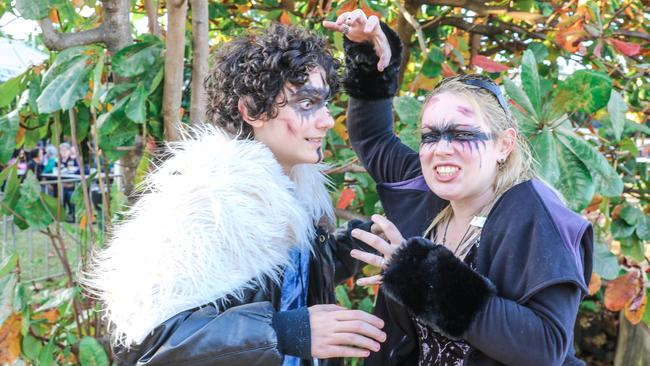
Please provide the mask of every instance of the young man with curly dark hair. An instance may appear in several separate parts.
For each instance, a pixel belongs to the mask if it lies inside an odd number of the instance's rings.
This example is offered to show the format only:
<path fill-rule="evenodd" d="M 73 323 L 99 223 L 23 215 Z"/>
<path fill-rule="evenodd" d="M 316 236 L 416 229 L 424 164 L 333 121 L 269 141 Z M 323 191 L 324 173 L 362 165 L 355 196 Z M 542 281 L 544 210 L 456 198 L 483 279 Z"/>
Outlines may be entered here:
<path fill-rule="evenodd" d="M 384 341 L 383 321 L 368 313 L 335 306 L 334 285 L 357 272 L 363 265 L 348 255 L 351 249 L 364 246 L 350 237 L 350 229 L 331 236 L 334 216 L 321 164 L 325 134 L 334 124 L 326 103 L 336 88 L 338 63 L 326 49 L 324 39 L 302 29 L 275 25 L 259 34 L 243 36 L 218 49 L 211 72 L 207 80 L 209 125 L 194 130 L 191 137 L 170 146 L 169 158 L 146 180 L 148 191 L 133 207 L 127 219 L 117 226 L 108 247 L 97 255 L 85 282 L 103 302 L 117 347 L 116 358 L 120 364 L 155 365 L 341 365 L 341 357 L 366 357 Z"/>

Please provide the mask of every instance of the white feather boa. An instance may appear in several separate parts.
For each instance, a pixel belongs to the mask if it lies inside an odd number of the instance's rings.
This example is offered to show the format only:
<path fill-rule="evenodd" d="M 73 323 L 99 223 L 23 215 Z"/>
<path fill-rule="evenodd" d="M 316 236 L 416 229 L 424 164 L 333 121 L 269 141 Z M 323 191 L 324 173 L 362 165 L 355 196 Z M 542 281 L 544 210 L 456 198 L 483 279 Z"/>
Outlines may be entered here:
<path fill-rule="evenodd" d="M 288 177 L 267 147 L 257 141 L 232 139 L 215 127 L 204 126 L 192 138 L 170 145 L 171 155 L 146 181 L 147 193 L 130 210 L 126 219 L 115 228 L 113 237 L 105 249 L 96 254 L 90 270 L 85 277 L 85 284 L 104 304 L 107 317 L 114 328 L 115 341 L 128 345 L 139 343 L 158 325 L 181 311 L 220 301 L 226 296 L 241 297 L 245 289 L 260 283 L 266 275 L 277 283 L 283 267 L 289 263 L 289 250 L 296 246 L 311 246 L 315 223 L 324 216 L 333 219 L 333 211 L 326 187 L 328 182 L 319 165 L 307 164 L 296 166 Z"/>

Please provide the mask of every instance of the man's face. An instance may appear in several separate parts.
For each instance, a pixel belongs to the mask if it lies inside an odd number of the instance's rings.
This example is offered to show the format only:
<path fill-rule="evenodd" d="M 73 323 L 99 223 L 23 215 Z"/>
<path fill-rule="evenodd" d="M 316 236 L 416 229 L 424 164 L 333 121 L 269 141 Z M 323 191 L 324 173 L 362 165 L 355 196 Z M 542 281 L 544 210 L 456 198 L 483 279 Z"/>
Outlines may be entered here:
<path fill-rule="evenodd" d="M 294 165 L 306 163 L 319 163 L 323 158 L 323 142 L 328 130 L 334 125 L 334 121 L 327 107 L 330 92 L 322 67 L 316 67 L 310 71 L 308 81 L 303 85 L 298 87 L 287 83 L 284 89 L 287 104 L 278 109 L 278 115 L 274 118 L 262 121 L 257 127 L 253 126 L 255 139 L 264 143 L 270 148 L 279 162 L 288 173 Z M 277 101 L 282 101 L 282 95 L 278 95 Z"/>

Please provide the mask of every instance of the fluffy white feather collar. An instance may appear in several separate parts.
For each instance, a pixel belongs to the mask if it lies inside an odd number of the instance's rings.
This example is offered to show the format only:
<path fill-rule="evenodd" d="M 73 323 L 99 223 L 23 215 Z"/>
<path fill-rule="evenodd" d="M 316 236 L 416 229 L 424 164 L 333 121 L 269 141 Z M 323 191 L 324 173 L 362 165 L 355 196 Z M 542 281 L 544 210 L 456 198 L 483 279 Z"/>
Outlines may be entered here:
<path fill-rule="evenodd" d="M 97 254 L 85 282 L 102 301 L 118 342 L 128 345 L 139 343 L 158 325 L 179 312 L 219 300 L 227 296 L 241 297 L 244 289 L 259 283 L 266 276 L 277 282 L 283 266 L 289 263 L 289 250 L 296 246 L 310 246 L 314 235 L 314 224 L 325 215 L 333 220 L 333 211 L 326 187 L 327 179 L 322 173 L 322 166 L 310 164 L 296 166 L 288 177 L 267 147 L 257 141 L 232 139 L 216 127 L 204 126 L 193 137 L 170 145 L 171 155 L 145 182 L 148 193 L 143 196 L 128 213 L 127 218 L 115 228 L 113 237 L 106 248 Z"/>

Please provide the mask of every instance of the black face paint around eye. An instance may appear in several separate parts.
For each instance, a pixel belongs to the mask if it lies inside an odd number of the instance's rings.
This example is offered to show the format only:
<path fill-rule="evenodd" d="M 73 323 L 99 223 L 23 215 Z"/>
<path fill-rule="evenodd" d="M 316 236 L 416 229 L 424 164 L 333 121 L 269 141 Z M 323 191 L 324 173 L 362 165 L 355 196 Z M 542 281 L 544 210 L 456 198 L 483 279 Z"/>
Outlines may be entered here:
<path fill-rule="evenodd" d="M 480 128 L 476 127 L 453 124 L 446 124 L 440 127 L 431 127 L 429 132 L 422 133 L 421 144 L 434 144 L 444 140 L 448 141 L 450 143 L 457 142 L 462 146 L 463 150 L 467 147 L 473 152 L 473 146 L 478 152 L 481 143 L 485 149 L 486 143 L 491 137 L 491 134 L 481 131 Z"/>
<path fill-rule="evenodd" d="M 291 94 L 288 99 L 287 105 L 291 107 L 296 113 L 299 116 L 301 123 L 308 121 L 314 114 L 328 103 L 330 95 L 330 90 L 325 81 L 323 80 L 324 87 L 315 87 L 309 84 L 306 84 L 295 90 L 290 90 Z"/>

